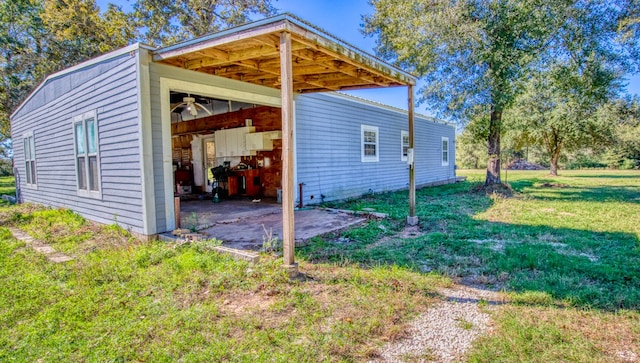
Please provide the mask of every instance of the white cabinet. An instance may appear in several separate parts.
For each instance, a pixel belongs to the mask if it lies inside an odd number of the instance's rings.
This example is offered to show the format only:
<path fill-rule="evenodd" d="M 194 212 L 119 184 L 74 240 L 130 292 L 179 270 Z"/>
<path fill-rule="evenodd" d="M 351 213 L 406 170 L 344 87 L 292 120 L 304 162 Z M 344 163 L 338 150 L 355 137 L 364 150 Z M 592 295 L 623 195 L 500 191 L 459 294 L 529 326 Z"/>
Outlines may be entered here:
<path fill-rule="evenodd" d="M 254 155 L 257 153 L 248 149 L 246 143 L 246 134 L 255 132 L 255 127 L 251 126 L 249 127 L 245 127 L 221 130 L 215 131 L 215 141 L 216 157 L 247 156 Z"/>
<path fill-rule="evenodd" d="M 273 144 L 272 140 L 265 137 L 264 133 L 255 133 L 251 134 L 246 134 L 246 142 L 248 150 L 264 151 L 273 149 Z"/>
<path fill-rule="evenodd" d="M 246 134 L 246 142 L 248 150 L 265 151 L 269 151 L 273 150 L 273 140 L 275 139 L 282 138 L 281 131 L 272 131 L 268 132 L 253 133 Z"/>
<path fill-rule="evenodd" d="M 227 153 L 226 135 L 225 130 L 220 130 L 215 132 L 215 151 L 216 157 L 223 157 L 228 156 Z"/>

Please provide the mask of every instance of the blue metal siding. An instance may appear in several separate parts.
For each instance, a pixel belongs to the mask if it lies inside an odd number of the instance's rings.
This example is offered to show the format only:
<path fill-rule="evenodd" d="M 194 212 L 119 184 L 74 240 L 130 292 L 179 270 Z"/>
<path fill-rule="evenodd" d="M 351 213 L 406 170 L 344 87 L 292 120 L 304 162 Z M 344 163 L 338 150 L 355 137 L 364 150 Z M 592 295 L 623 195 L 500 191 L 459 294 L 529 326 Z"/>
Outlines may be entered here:
<path fill-rule="evenodd" d="M 297 183 L 303 183 L 303 201 L 306 205 L 321 202 L 321 195 L 325 195 L 325 200 L 334 200 L 360 196 L 369 192 L 377 192 L 407 188 L 409 181 L 409 172 L 407 163 L 401 160 L 401 131 L 408 131 L 408 119 L 405 113 L 359 101 L 346 96 L 326 94 L 299 95 L 296 99 L 296 161 Z M 455 138 L 454 129 L 451 125 L 438 123 L 417 116 L 415 120 L 416 184 L 422 184 L 445 180 L 453 177 L 453 145 Z M 361 125 L 377 126 L 379 134 L 379 162 L 361 162 Z M 441 136 L 450 137 L 450 166 L 441 166 Z"/>
<path fill-rule="evenodd" d="M 49 80 L 33 95 L 12 118 L 12 132 L 15 143 L 15 163 L 21 176 L 25 174 L 22 136 L 25 132 L 33 131 L 35 141 L 37 174 L 37 189 L 27 189 L 21 177 L 22 200 L 57 207 L 69 208 L 92 220 L 103 223 L 111 223 L 115 221 L 137 233 L 143 233 L 139 122 L 138 117 L 136 59 L 135 55 L 127 53 Z M 97 116 L 100 172 L 102 199 L 95 199 L 77 195 L 74 143 L 72 121 L 73 117 L 95 109 Z"/>

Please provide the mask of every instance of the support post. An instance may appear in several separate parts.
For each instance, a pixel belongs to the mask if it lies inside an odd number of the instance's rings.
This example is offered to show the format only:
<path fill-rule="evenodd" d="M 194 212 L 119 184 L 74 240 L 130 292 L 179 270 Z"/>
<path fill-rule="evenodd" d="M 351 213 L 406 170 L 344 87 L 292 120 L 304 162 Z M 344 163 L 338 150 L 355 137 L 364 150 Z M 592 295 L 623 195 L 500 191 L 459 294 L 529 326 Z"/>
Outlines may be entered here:
<path fill-rule="evenodd" d="M 282 146 L 282 204 L 283 226 L 283 254 L 284 264 L 292 277 L 297 275 L 297 265 L 295 261 L 294 199 L 293 151 L 293 83 L 292 64 L 291 41 L 291 34 L 283 31 L 280 35 L 280 70 L 281 82 Z"/>
<path fill-rule="evenodd" d="M 180 219 L 181 219 L 180 215 L 180 211 L 181 207 L 180 197 L 174 197 L 174 207 L 175 223 L 175 227 L 176 229 L 180 229 L 181 227 Z"/>
<path fill-rule="evenodd" d="M 412 155 L 409 165 L 409 213 L 407 219 L 407 224 L 413 226 L 418 224 L 418 218 L 416 215 L 416 194 L 415 171 L 415 159 L 416 157 L 414 139 L 414 104 L 413 85 L 408 85 L 408 120 L 409 148 Z"/>

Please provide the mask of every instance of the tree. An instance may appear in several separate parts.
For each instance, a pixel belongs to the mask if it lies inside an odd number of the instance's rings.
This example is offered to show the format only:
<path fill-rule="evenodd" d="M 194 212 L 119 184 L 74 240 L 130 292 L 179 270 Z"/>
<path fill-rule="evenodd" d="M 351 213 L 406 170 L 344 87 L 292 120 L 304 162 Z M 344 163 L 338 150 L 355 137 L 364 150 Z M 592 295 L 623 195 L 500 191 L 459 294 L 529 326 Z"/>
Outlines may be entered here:
<path fill-rule="evenodd" d="M 271 0 L 255 0 L 233 1 L 207 0 L 137 0 L 133 5 L 135 18 L 137 19 L 139 26 L 147 29 L 142 40 L 153 45 L 165 45 L 215 32 L 223 28 L 240 25 L 249 21 L 251 14 L 266 16 L 275 14 L 275 9 L 271 4 Z"/>
<path fill-rule="evenodd" d="M 10 137 L 9 115 L 19 103 L 30 91 L 42 74 L 39 69 L 42 59 L 41 54 L 46 47 L 46 31 L 40 17 L 43 9 L 41 2 L 33 0 L 0 0 L 0 144 L 5 145 Z"/>
<path fill-rule="evenodd" d="M 118 7 L 111 5 L 105 13 L 101 14 L 94 0 L 0 0 L 0 145 L 5 147 L 9 146 L 10 131 L 9 116 L 34 88 L 46 75 L 108 51 L 127 45 L 137 38 L 137 32 L 131 23 L 129 16 Z"/>
<path fill-rule="evenodd" d="M 42 14 L 42 20 L 46 30 L 52 38 L 48 48 L 49 66 L 50 70 L 59 70 L 106 52 L 125 46 L 137 39 L 137 32 L 132 23 L 132 17 L 126 14 L 118 7 L 112 4 L 109 5 L 107 11 L 102 15 L 94 0 L 46 0 Z"/>
<path fill-rule="evenodd" d="M 613 125 L 613 131 L 614 141 L 608 148 L 607 153 L 612 160 L 608 160 L 611 167 L 636 168 L 640 168 L 640 100 L 636 97 L 631 99 L 627 99 L 623 98 L 615 100 L 604 105 L 598 110 L 597 116 L 606 120 Z"/>
<path fill-rule="evenodd" d="M 505 112 L 505 122 L 518 146 L 542 145 L 549 156 L 550 174 L 557 177 L 558 162 L 563 151 L 576 151 L 586 146 L 592 147 L 610 142 L 612 138 L 612 122 L 597 113 L 598 108 L 607 101 L 608 84 L 594 84 L 598 78 L 591 75 L 584 75 L 578 79 L 545 73 L 538 73 L 527 85 L 524 92 L 519 96 L 513 106 Z M 573 84 L 570 89 L 567 83 Z"/>
<path fill-rule="evenodd" d="M 485 186 L 500 183 L 500 140 L 503 113 L 520 93 L 529 74 L 549 60 L 559 57 L 576 56 L 579 61 L 589 56 L 588 52 L 573 51 L 575 37 L 587 37 L 599 45 L 615 41 L 618 23 L 626 15 L 634 0 L 607 1 L 479 0 L 370 0 L 375 10 L 373 15 L 364 17 L 364 34 L 378 36 L 377 53 L 385 58 L 390 59 L 423 77 L 426 84 L 420 91 L 420 99 L 440 115 L 466 123 L 479 112 L 488 116 L 488 159 Z M 621 45 L 608 48 L 623 64 L 632 57 Z M 606 32 L 596 28 L 604 23 Z"/>

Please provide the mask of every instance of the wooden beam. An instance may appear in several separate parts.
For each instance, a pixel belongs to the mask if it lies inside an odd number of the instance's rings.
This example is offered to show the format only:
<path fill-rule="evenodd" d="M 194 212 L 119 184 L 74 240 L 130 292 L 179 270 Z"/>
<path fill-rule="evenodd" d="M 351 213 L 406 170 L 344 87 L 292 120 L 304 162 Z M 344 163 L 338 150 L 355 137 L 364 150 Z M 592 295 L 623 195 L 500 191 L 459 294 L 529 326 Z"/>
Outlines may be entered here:
<path fill-rule="evenodd" d="M 293 156 L 293 83 L 291 37 L 290 32 L 280 32 L 280 39 L 281 81 L 282 125 L 282 157 L 283 161 L 282 170 L 282 194 L 283 234 L 283 257 L 285 267 L 289 269 L 291 275 L 297 275 L 297 266 L 295 263 L 295 241 L 294 218 L 294 193 Z"/>
<path fill-rule="evenodd" d="M 264 57 L 278 54 L 278 49 L 265 45 L 260 45 L 262 46 L 253 47 L 238 51 L 227 52 L 226 56 L 218 57 L 204 57 L 188 61 L 185 64 L 185 68 L 193 70 L 200 68 L 220 65 L 228 63 L 234 63 L 240 61 L 252 59 L 258 57 Z"/>
<path fill-rule="evenodd" d="M 295 55 L 304 59 L 310 60 L 319 65 L 323 65 L 336 71 L 352 77 L 361 79 L 368 82 L 384 87 L 388 85 L 388 80 L 386 83 L 384 77 L 371 75 L 368 71 L 361 69 L 347 62 L 341 60 L 337 61 L 330 55 L 322 53 L 322 51 L 314 51 L 309 49 L 305 49 L 296 52 Z"/>
<path fill-rule="evenodd" d="M 416 158 L 414 138 L 414 104 L 413 85 L 408 85 L 408 121 L 409 147 L 411 155 L 410 159 L 409 178 L 409 214 L 407 218 L 407 223 L 410 225 L 418 225 L 418 218 L 416 215 L 416 194 L 415 171 L 415 166 Z"/>
<path fill-rule="evenodd" d="M 360 64 L 356 61 L 351 59 L 347 56 L 326 48 L 322 48 L 318 45 L 307 39 L 301 38 L 296 38 L 296 42 L 297 41 L 310 47 L 319 51 L 319 52 L 323 52 L 333 57 L 338 60 L 342 61 L 351 65 L 357 69 L 362 69 L 362 64 Z M 395 80 L 390 76 L 374 68 L 367 68 L 363 69 L 370 73 L 377 75 L 389 81 Z"/>

